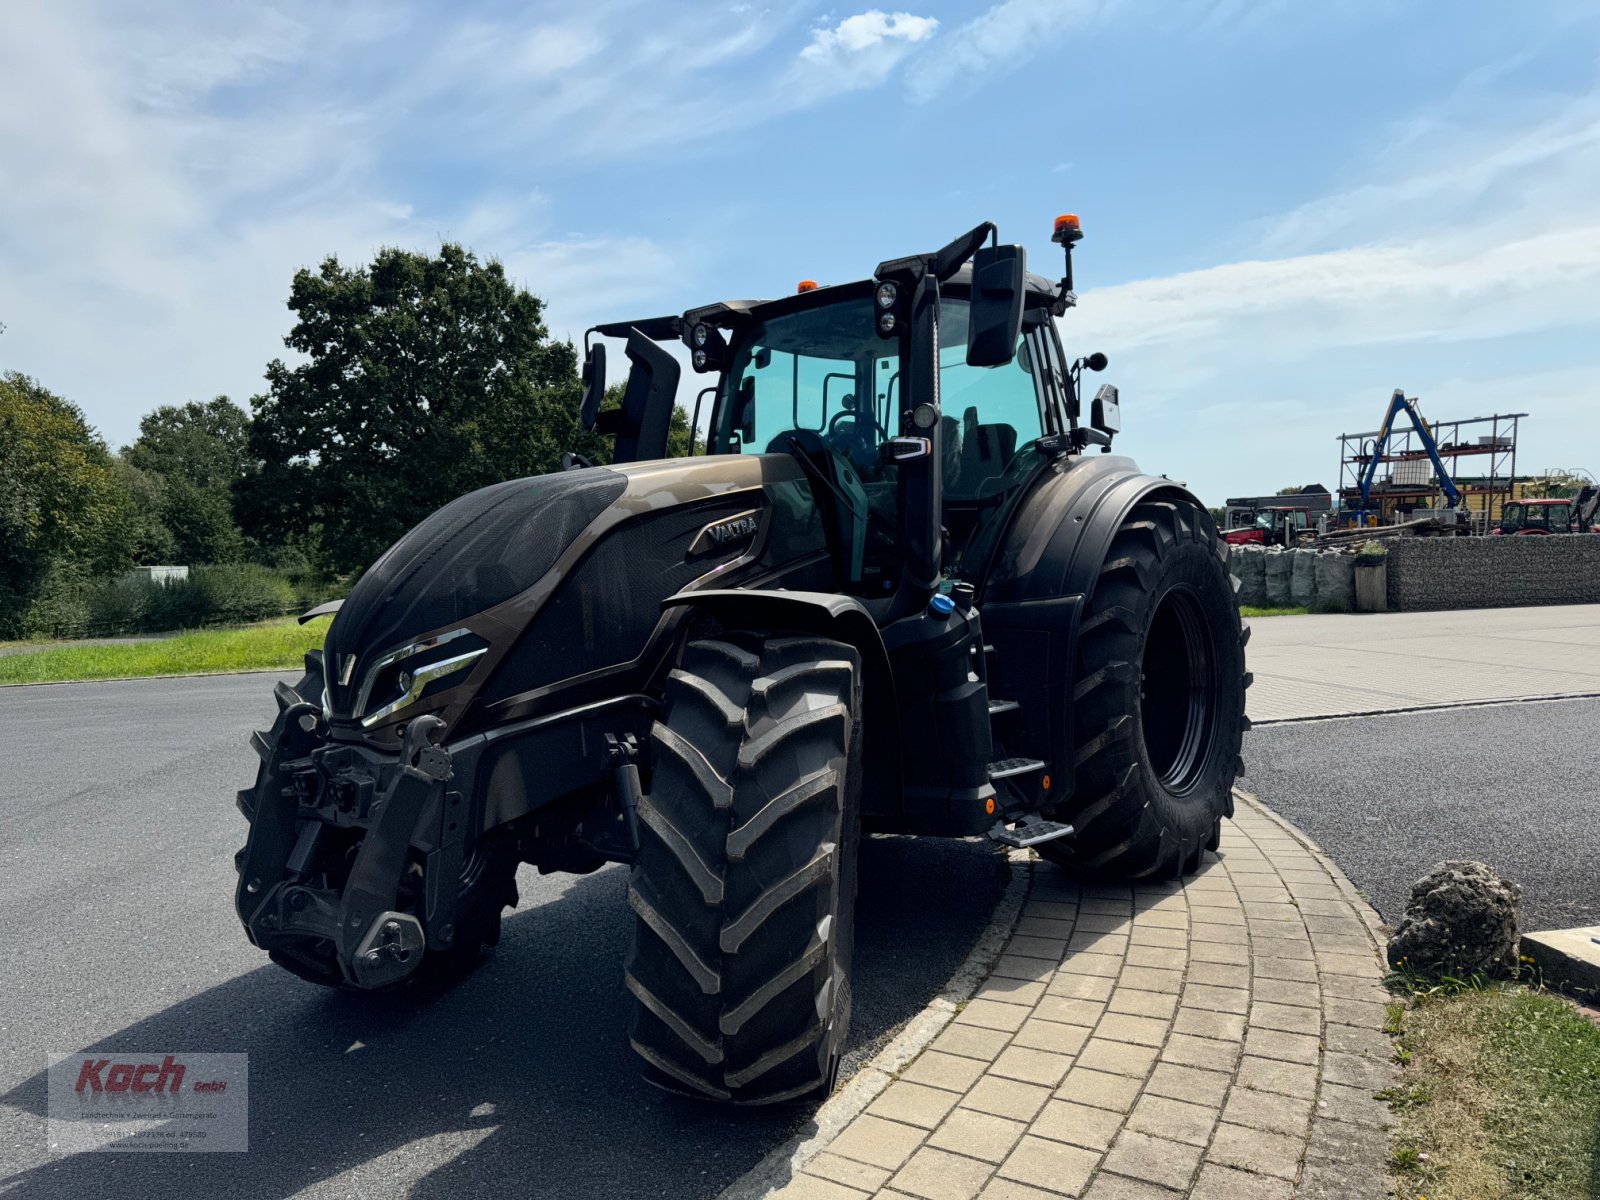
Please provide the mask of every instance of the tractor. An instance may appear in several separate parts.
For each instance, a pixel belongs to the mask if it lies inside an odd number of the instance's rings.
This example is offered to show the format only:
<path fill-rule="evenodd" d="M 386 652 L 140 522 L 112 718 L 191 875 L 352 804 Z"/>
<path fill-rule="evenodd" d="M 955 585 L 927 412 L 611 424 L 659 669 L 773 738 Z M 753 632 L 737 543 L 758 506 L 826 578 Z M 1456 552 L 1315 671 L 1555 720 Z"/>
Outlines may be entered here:
<path fill-rule="evenodd" d="M 609 466 L 569 455 L 561 472 L 498 483 L 452 501 L 405 534 L 336 602 L 323 650 L 307 655 L 304 678 L 276 686 L 277 719 L 252 740 L 260 759 L 256 782 L 237 796 L 250 830 L 237 859 L 236 907 L 251 942 L 296 976 L 334 988 L 378 990 L 449 983 L 494 944 L 521 865 L 576 874 L 624 863 L 633 933 L 621 980 L 633 1002 L 628 1038 L 651 1082 L 690 1097 L 762 1105 L 825 1093 L 833 1086 L 849 1023 L 857 846 L 872 833 L 988 838 L 1001 847 L 1029 847 L 1086 878 L 1176 880 L 1218 846 L 1244 730 L 1244 640 L 1222 541 L 1206 509 L 1183 485 L 1108 452 L 1121 424 L 1116 387 L 1102 384 L 1084 412 L 1081 375 L 1108 365 L 1100 353 L 1068 359 L 1056 323 L 1075 303 L 1071 255 L 1082 228 L 1071 215 L 1055 223 L 1067 270 L 1058 283 L 1027 272 L 1025 253 L 985 223 L 939 250 L 883 261 L 868 279 L 593 328 L 585 337 L 582 422 L 615 441 Z M 706 378 L 707 435 L 688 457 L 664 457 L 680 377 L 688 368 Z M 607 339 L 623 339 L 630 368 L 619 407 L 604 406 Z"/>
<path fill-rule="evenodd" d="M 1503 505 L 1499 519 L 1491 531 L 1491 535 L 1546 535 L 1556 533 L 1587 533 L 1596 531 L 1595 521 L 1600 504 L 1600 492 L 1590 485 L 1574 498 L 1550 498 L 1509 501 Z"/>
<path fill-rule="evenodd" d="M 1250 544 L 1292 547 L 1298 543 L 1299 535 L 1310 530 L 1310 515 L 1308 509 L 1272 506 L 1255 509 L 1246 519 L 1246 510 L 1232 510 L 1229 518 L 1237 523 L 1223 533 L 1225 543 L 1241 545 Z"/>

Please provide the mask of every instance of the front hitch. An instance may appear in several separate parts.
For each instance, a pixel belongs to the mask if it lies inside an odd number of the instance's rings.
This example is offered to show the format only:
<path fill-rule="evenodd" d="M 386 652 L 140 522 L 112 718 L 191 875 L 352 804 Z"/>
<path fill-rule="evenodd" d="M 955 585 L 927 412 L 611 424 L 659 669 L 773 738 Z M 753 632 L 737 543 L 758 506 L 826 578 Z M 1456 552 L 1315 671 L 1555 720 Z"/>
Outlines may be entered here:
<path fill-rule="evenodd" d="M 339 904 L 339 963 L 350 982 L 365 989 L 390 985 L 410 974 L 420 963 L 426 939 L 420 922 L 413 916 L 395 911 L 400 879 L 406 867 L 408 847 L 429 798 L 452 774 L 450 751 L 431 743 L 432 736 L 444 729 L 444 722 L 435 716 L 419 716 L 406 725 L 403 737 L 400 769 L 375 805 L 373 826 L 362 841 Z"/>
<path fill-rule="evenodd" d="M 342 891 L 338 893 L 300 883 L 302 872 L 316 856 L 316 843 L 328 827 L 314 817 L 303 817 L 293 774 L 315 768 L 310 753 L 316 746 L 314 708 L 281 684 L 280 714 L 271 731 L 254 739 L 265 761 L 251 799 L 253 817 L 248 842 L 241 854 L 236 906 L 252 942 L 304 975 L 309 971 L 329 982 L 338 977 L 351 986 L 368 989 L 395 985 L 416 970 L 424 956 L 428 938 L 418 917 L 398 910 L 399 888 L 408 866 L 408 850 L 431 801 L 447 802 L 442 789 L 453 773 L 451 752 L 431 741 L 445 726 L 436 716 L 418 716 L 405 727 L 399 766 L 367 811 L 369 820 Z M 457 891 L 443 887 L 428 917 L 443 930 L 447 945 Z M 308 949 L 319 945 L 324 949 L 308 956 Z"/>

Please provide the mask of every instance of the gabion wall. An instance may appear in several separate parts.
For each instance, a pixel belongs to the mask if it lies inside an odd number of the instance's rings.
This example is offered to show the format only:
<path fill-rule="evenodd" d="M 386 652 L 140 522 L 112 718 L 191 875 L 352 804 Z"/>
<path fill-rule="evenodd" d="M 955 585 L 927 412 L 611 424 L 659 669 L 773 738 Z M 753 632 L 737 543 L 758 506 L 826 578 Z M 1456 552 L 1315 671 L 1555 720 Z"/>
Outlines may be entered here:
<path fill-rule="evenodd" d="M 1574 535 L 1438 538 L 1397 538 L 1387 541 L 1387 601 L 1389 609 L 1410 611 L 1551 604 L 1600 603 L 1600 535 Z M 1302 606 L 1317 611 L 1350 611 L 1353 606 L 1353 556 L 1330 551 L 1230 546 L 1230 571 L 1240 579 L 1239 603 L 1259 607 Z"/>
<path fill-rule="evenodd" d="M 1300 549 L 1264 548 L 1254 545 L 1230 546 L 1230 571 L 1239 579 L 1238 598 L 1241 605 L 1256 607 L 1303 607 L 1317 611 L 1352 611 L 1354 598 L 1353 556 L 1327 551 Z"/>
<path fill-rule="evenodd" d="M 1390 609 L 1427 610 L 1600 602 L 1600 534 L 1573 534 L 1569 535 L 1439 538 L 1401 538 L 1388 542 L 1387 598 Z"/>

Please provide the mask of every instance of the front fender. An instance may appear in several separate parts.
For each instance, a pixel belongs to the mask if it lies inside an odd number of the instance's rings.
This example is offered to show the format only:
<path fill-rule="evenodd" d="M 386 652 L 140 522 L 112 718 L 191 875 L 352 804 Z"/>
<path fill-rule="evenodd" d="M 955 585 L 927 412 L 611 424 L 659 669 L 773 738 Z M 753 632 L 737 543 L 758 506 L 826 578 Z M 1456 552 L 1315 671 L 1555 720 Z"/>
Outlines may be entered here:
<path fill-rule="evenodd" d="M 826 637 L 852 645 L 860 655 L 863 668 L 864 743 L 863 752 L 864 787 L 862 799 L 863 815 L 892 815 L 900 812 L 903 780 L 897 701 L 893 674 L 881 634 L 867 609 L 854 598 L 832 593 L 730 589 L 704 589 L 678 592 L 662 601 L 662 609 L 686 608 L 730 628 L 786 630 Z M 685 638 L 695 623 L 692 619 L 681 623 Z"/>

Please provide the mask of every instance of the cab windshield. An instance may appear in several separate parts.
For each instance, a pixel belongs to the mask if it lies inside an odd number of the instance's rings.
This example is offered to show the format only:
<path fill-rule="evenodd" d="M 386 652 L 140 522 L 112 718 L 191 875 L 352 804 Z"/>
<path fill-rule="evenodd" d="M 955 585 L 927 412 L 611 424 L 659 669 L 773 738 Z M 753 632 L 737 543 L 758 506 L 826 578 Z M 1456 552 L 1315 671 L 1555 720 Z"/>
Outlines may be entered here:
<path fill-rule="evenodd" d="M 822 475 L 821 487 L 845 528 L 834 536 L 846 561 L 842 585 L 870 596 L 892 587 L 899 521 L 899 468 L 882 453 L 883 443 L 900 433 L 900 414 L 904 404 L 900 338 L 878 337 L 872 292 L 865 288 L 832 301 L 773 316 L 743 333 L 729 367 L 713 447 L 721 452 L 802 454 Z M 960 574 L 968 561 L 988 551 L 983 532 L 996 524 L 1005 497 L 1033 474 L 1042 457 L 1035 444 L 1044 432 L 1044 392 L 1035 363 L 1036 338 L 1023 334 L 1014 360 L 988 369 L 966 365 L 968 301 L 944 298 L 939 311 L 939 369 L 942 521 L 948 533 L 944 558 L 945 571 Z"/>
<path fill-rule="evenodd" d="M 829 449 L 844 456 L 867 482 L 884 477 L 878 447 L 899 432 L 900 370 L 898 340 L 878 337 L 870 293 L 768 319 L 745 336 L 729 371 L 716 442 L 724 451 L 752 453 L 787 452 L 796 430 L 818 434 Z M 1042 402 L 1029 341 L 1021 338 L 1017 357 L 1004 367 L 980 368 L 965 364 L 968 301 L 945 299 L 940 306 L 940 384 L 945 500 L 957 502 L 984 498 L 998 492 L 1016 455 L 1043 434 Z"/>

